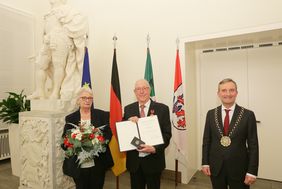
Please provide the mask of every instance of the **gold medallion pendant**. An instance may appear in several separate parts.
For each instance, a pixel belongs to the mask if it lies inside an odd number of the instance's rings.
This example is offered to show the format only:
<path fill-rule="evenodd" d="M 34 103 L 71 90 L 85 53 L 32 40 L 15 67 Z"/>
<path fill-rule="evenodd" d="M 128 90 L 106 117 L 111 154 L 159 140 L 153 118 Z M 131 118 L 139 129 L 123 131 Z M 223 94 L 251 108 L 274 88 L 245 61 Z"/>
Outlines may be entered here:
<path fill-rule="evenodd" d="M 220 142 L 222 146 L 226 147 L 230 146 L 231 142 L 231 138 L 228 136 L 222 136 Z"/>

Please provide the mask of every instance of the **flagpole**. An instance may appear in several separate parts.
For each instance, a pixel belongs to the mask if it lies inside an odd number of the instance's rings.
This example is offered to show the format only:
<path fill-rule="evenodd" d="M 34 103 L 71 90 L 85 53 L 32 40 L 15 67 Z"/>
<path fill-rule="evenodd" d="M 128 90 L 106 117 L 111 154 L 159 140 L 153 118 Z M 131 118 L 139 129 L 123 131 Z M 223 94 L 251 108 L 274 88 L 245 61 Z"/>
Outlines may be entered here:
<path fill-rule="evenodd" d="M 115 34 L 112 39 L 113 39 L 114 49 L 115 50 L 116 50 L 116 46 L 117 40 L 118 39 L 116 35 L 117 34 Z M 119 176 L 116 176 L 116 189 L 119 189 Z"/>
<path fill-rule="evenodd" d="M 180 150 L 176 149 L 176 155 L 177 155 L 175 159 L 175 189 L 178 185 L 178 159 L 179 151 Z M 179 44 L 180 42 L 178 36 L 176 40 L 177 52 L 179 49 Z"/>
<path fill-rule="evenodd" d="M 178 159 L 175 159 L 175 189 L 178 185 Z"/>
<path fill-rule="evenodd" d="M 178 184 L 178 166 L 179 160 L 178 162 L 179 154 L 179 150 L 180 149 L 176 149 L 176 153 L 174 154 L 176 154 L 175 161 L 175 188 L 177 188 Z M 175 147 L 177 148 L 177 146 Z"/>

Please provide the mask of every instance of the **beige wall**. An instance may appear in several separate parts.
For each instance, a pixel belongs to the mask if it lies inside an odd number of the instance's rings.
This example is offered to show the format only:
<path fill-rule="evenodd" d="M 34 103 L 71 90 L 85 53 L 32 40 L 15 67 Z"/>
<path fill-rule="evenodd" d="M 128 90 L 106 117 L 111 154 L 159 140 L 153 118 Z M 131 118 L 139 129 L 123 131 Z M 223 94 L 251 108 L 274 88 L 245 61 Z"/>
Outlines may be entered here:
<path fill-rule="evenodd" d="M 109 109 L 109 95 L 111 71 L 113 48 L 112 38 L 115 33 L 118 37 L 117 52 L 117 57 L 120 79 L 122 102 L 123 106 L 133 101 L 134 97 L 132 92 L 134 81 L 144 76 L 145 63 L 146 59 L 146 36 L 149 32 L 151 39 L 150 47 L 152 59 L 157 100 L 166 104 L 171 107 L 172 103 L 172 96 L 176 47 L 175 41 L 178 36 L 181 39 L 212 34 L 258 26 L 282 22 L 282 16 L 281 12 L 282 0 L 251 0 L 247 1 L 243 0 L 232 1 L 220 0 L 178 0 L 174 1 L 162 0 L 145 0 L 141 1 L 125 0 L 69 0 L 69 4 L 81 11 L 89 18 L 89 46 L 92 80 L 92 85 L 94 89 L 95 99 L 95 103 L 98 108 Z M 34 14 L 36 22 L 35 25 L 35 51 L 37 53 L 41 45 L 42 23 L 43 14 L 49 10 L 48 0 L 0 0 L 0 2 L 18 9 Z M 170 169 L 174 169 L 174 151 L 172 145 L 167 152 L 168 159 L 167 166 Z M 196 150 L 193 146 L 193 151 L 189 154 L 192 158 L 190 167 L 196 168 L 197 166 L 194 159 L 198 159 Z M 196 118 L 192 117 L 189 126 L 194 127 L 190 129 L 196 134 Z M 196 105 L 192 106 L 193 110 L 189 109 L 191 107 L 188 103 L 188 113 L 192 112 L 188 117 L 189 120 L 192 114 L 194 117 L 196 113 Z M 186 69 L 183 49 L 182 47 L 181 57 L 182 71 Z M 187 94 L 188 102 L 196 101 L 195 93 L 192 95 Z M 185 75 L 189 72 L 183 74 L 183 78 L 194 80 L 195 77 Z M 196 82 L 194 81 L 188 81 L 187 84 Z M 191 68 L 195 70 L 195 64 Z M 193 90 L 197 87 L 193 86 Z M 191 87 L 187 85 L 186 88 Z"/>

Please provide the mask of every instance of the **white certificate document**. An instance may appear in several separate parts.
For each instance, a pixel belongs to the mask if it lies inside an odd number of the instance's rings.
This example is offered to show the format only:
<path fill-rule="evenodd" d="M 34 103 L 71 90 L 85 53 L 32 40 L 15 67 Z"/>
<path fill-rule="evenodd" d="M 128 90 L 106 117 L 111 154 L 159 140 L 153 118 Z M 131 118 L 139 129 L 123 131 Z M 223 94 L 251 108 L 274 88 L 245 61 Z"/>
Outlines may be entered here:
<path fill-rule="evenodd" d="M 137 126 L 137 124 L 131 121 L 124 121 L 122 122 L 117 122 L 116 125 L 117 136 L 118 138 L 119 148 L 121 152 L 136 149 L 136 147 L 131 144 L 131 142 L 134 137 L 135 136 L 139 138 L 138 135 L 139 137 Z"/>
<path fill-rule="evenodd" d="M 133 122 L 129 121 L 117 122 L 116 125 L 116 129 L 118 137 L 119 147 L 121 152 L 136 149 L 136 147 L 131 144 L 132 138 L 136 137 L 140 139 L 146 143 L 144 144 L 153 145 L 163 144 L 164 143 L 160 127 L 157 116 L 155 114 L 154 116 L 150 116 L 142 118 L 139 118 L 139 119 L 137 124 Z"/>
<path fill-rule="evenodd" d="M 157 116 L 155 114 L 154 116 L 150 116 L 141 118 L 140 117 L 137 124 L 139 129 L 140 139 L 145 142 L 145 144 L 154 146 L 152 145 L 164 144 L 163 139 L 160 127 Z"/>

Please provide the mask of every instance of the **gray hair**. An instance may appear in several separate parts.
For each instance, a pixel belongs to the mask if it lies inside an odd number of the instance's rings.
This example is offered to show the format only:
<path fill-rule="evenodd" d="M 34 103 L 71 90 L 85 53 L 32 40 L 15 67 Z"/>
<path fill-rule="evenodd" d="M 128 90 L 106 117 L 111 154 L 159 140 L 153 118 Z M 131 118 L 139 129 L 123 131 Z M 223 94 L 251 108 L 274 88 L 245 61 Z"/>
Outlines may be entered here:
<path fill-rule="evenodd" d="M 91 88 L 87 86 L 84 86 L 80 88 L 77 94 L 76 100 L 77 104 L 78 105 L 79 105 L 79 101 L 81 94 L 85 92 L 88 93 L 93 97 L 93 92 Z"/>
<path fill-rule="evenodd" d="M 233 79 L 229 78 L 224 78 L 226 79 L 221 80 L 218 85 L 218 92 L 220 88 L 220 85 L 231 82 L 235 85 L 236 90 L 237 92 L 237 84 Z"/>
<path fill-rule="evenodd" d="M 140 79 L 135 82 L 135 87 L 136 89 L 136 85 L 141 82 L 144 83 L 148 88 L 149 86 L 149 90 L 151 88 L 149 82 L 145 79 Z"/>

